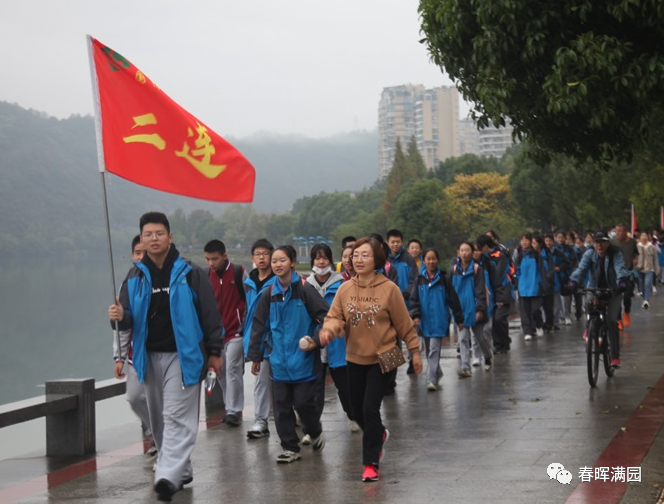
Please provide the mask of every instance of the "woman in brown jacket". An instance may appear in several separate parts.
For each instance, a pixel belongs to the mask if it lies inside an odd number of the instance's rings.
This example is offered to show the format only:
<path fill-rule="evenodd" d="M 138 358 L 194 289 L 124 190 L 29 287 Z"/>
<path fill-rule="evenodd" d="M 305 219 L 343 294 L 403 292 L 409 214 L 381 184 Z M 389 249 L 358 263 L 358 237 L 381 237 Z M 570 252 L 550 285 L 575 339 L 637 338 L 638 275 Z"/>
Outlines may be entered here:
<path fill-rule="evenodd" d="M 321 345 L 326 345 L 331 339 L 345 335 L 347 367 L 351 404 L 355 419 L 363 430 L 363 458 L 364 470 L 362 478 L 365 482 L 378 481 L 378 467 L 385 451 L 384 444 L 389 436 L 389 431 L 383 426 L 380 410 L 385 388 L 390 381 L 391 373 L 382 374 L 376 354 L 388 351 L 397 344 L 397 337 L 402 339 L 411 353 L 414 370 L 418 375 L 422 369 L 418 338 L 399 287 L 381 272 L 386 260 L 382 247 L 375 239 L 363 238 L 355 243 L 352 256 L 352 262 L 356 275 L 339 288 L 320 332 Z"/>

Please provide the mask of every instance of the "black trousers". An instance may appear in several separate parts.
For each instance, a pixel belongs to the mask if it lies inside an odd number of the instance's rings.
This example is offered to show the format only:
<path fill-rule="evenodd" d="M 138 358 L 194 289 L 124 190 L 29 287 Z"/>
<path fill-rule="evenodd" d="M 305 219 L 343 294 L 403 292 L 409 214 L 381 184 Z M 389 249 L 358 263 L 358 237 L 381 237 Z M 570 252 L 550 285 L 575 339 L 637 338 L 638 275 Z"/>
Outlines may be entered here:
<path fill-rule="evenodd" d="M 303 431 L 307 433 L 314 439 L 322 433 L 322 426 L 320 420 L 320 413 L 315 399 L 317 380 L 299 383 L 287 383 L 279 382 L 272 380 L 272 395 L 275 424 L 283 449 L 295 452 L 300 452 L 300 439 L 296 430 L 296 421 L 294 408 L 298 411 L 303 427 Z"/>
<path fill-rule="evenodd" d="M 509 350 L 512 341 L 509 335 L 509 324 L 508 319 L 510 311 L 511 305 L 507 303 L 500 306 L 496 306 L 493 313 L 492 328 L 492 335 L 494 343 L 494 348 L 497 350 Z"/>
<path fill-rule="evenodd" d="M 385 429 L 381 417 L 380 410 L 385 390 L 391 378 L 389 374 L 382 374 L 379 364 L 367 365 L 361 365 L 348 362 L 347 369 L 349 391 L 353 416 L 363 431 L 362 445 L 363 449 L 363 465 L 373 464 L 378 466 L 378 458 L 382 445 L 383 433 Z"/>

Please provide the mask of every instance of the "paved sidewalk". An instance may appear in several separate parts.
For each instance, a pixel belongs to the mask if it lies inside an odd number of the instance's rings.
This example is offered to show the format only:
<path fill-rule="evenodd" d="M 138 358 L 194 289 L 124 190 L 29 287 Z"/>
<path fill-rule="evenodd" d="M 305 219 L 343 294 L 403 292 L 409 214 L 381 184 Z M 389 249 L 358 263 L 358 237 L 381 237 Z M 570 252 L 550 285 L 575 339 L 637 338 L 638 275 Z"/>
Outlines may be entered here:
<path fill-rule="evenodd" d="M 345 503 L 389 503 L 461 502 L 470 504 L 569 503 L 590 502 L 636 504 L 655 502 L 664 482 L 664 437 L 660 429 L 664 420 L 664 333 L 664 300 L 655 296 L 648 312 L 635 307 L 631 326 L 621 335 L 623 366 L 611 380 L 602 375 L 595 390 L 587 386 L 582 321 L 527 343 L 516 328 L 512 328 L 513 348 L 508 355 L 497 355 L 490 373 L 475 367 L 472 378 L 457 378 L 458 362 L 453 344 L 444 347 L 442 390 L 427 392 L 425 376 L 413 377 L 400 370 L 396 395 L 385 399 L 383 409 L 384 421 L 392 432 L 381 468 L 381 482 L 361 483 L 361 435 L 350 433 L 332 385 L 328 386 L 323 422 L 328 442 L 321 454 L 303 446 L 301 461 L 285 466 L 274 463 L 280 448 L 273 424 L 271 438 L 248 441 L 244 435 L 254 416 L 248 407 L 242 428 L 229 428 L 218 417 L 202 423 L 194 456 L 194 482 L 174 496 L 173 503 Z M 124 424 L 98 434 L 97 457 L 77 460 L 50 460 L 40 454 L 0 461 L 0 504 L 156 502 L 150 465 L 143 462 L 137 424 Z M 642 483 L 579 482 L 580 469 L 605 467 L 640 467 Z M 546 475 L 548 465 L 559 462 L 572 474 L 570 484 L 562 484 Z M 247 397 L 250 401 L 252 379 L 247 371 Z"/>

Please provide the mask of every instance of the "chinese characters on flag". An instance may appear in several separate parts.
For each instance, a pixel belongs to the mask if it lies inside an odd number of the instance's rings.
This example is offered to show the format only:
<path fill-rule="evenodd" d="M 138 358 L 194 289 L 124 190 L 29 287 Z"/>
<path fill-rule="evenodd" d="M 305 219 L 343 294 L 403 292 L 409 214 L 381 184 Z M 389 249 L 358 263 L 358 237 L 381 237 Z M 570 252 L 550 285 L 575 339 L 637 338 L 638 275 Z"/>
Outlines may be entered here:
<path fill-rule="evenodd" d="M 98 131 L 100 126 L 104 165 L 107 171 L 138 184 L 168 192 L 207 200 L 230 202 L 252 202 L 256 172 L 250 162 L 229 143 L 177 104 L 131 63 L 122 56 L 88 35 L 96 91 Z"/>

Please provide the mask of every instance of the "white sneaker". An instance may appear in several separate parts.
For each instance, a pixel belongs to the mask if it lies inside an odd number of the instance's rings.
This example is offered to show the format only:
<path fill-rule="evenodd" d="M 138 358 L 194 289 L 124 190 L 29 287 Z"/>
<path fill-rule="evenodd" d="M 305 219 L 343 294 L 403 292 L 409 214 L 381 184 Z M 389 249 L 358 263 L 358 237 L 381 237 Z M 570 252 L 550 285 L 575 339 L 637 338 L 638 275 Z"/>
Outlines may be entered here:
<path fill-rule="evenodd" d="M 477 357 L 472 359 L 472 366 L 475 367 L 479 367 L 481 364 L 481 359 Z"/>
<path fill-rule="evenodd" d="M 427 390 L 431 391 L 435 391 L 437 390 L 437 386 L 435 383 L 431 382 L 430 381 L 427 385 Z"/>
<path fill-rule="evenodd" d="M 352 420 L 350 420 L 349 423 L 349 428 L 351 432 L 355 433 L 360 431 L 361 429 L 359 425 L 356 421 Z"/>
<path fill-rule="evenodd" d="M 570 325 L 572 324 L 571 318 L 570 317 L 566 317 L 565 320 L 564 324 L 569 326 Z"/>
<path fill-rule="evenodd" d="M 531 341 L 532 339 L 532 335 L 528 334 L 526 334 L 524 338 L 525 341 Z"/>
<path fill-rule="evenodd" d="M 656 286 L 654 284 L 652 287 L 652 294 L 656 294 L 657 292 Z"/>
<path fill-rule="evenodd" d="M 544 332 L 542 328 L 537 328 L 536 330 L 536 334 L 538 337 L 542 337 L 544 334 Z"/>
<path fill-rule="evenodd" d="M 644 301 L 643 303 L 643 307 L 644 309 L 648 309 L 649 307 L 649 303 L 648 301 Z"/>
<path fill-rule="evenodd" d="M 303 436 L 302 441 L 301 440 L 302 445 L 309 445 L 312 443 L 312 439 L 310 435 L 308 434 L 307 434 Z"/>

